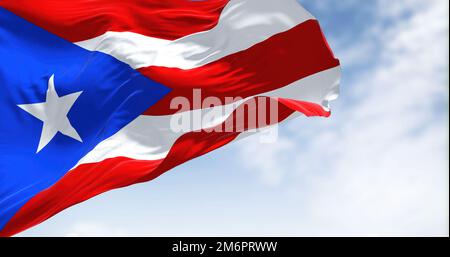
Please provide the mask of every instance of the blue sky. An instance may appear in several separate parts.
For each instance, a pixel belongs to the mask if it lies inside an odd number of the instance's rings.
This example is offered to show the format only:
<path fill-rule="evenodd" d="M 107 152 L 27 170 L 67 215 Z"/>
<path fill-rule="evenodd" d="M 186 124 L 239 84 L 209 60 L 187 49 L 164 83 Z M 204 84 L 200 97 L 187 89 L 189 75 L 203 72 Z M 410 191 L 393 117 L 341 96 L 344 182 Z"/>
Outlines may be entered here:
<path fill-rule="evenodd" d="M 233 235 L 250 236 L 399 235 L 448 235 L 449 208 L 448 203 L 448 139 L 448 1 L 444 0 L 340 0 L 302 0 L 301 3 L 317 17 L 336 55 L 341 61 L 343 69 L 340 98 L 332 104 L 333 115 L 330 119 L 312 118 L 298 118 L 283 124 L 280 128 L 278 141 L 273 144 L 261 144 L 257 137 L 250 137 L 178 167 L 151 182 L 109 192 L 64 211 L 44 223 L 21 234 L 23 236 L 107 235 L 114 236 L 229 236 Z"/>

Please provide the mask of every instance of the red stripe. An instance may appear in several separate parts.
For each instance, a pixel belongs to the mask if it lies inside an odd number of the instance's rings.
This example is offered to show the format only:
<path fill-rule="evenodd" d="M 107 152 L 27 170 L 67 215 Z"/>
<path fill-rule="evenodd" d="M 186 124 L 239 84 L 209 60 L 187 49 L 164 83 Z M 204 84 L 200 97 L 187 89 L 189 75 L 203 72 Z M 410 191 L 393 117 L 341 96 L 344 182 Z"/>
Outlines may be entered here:
<path fill-rule="evenodd" d="M 173 40 L 194 33 L 211 29 L 217 24 L 221 12 L 229 0 L 194 1 L 188 0 L 89 0 L 66 1 L 43 0 L 0 0 L 0 6 L 9 10 L 35 24 L 71 42 L 83 41 L 103 34 L 108 31 L 128 31 L 159 38 Z"/>
<path fill-rule="evenodd" d="M 83 164 L 68 173 L 54 185 L 38 194 L 30 200 L 20 209 L 0 232 L 0 236 L 11 236 L 42 222 L 68 207 L 86 200 L 99 194 L 113 189 L 151 180 L 157 177 L 170 169 L 187 161 L 205 154 L 234 140 L 241 133 L 237 132 L 211 132 L 201 131 L 184 134 L 177 140 L 164 160 L 148 161 L 136 160 L 123 157 L 118 157 L 105 160 L 98 163 Z M 296 106 L 307 115 L 329 116 L 329 112 L 324 111 L 319 105 L 305 102 L 298 102 L 290 107 L 280 103 L 278 109 L 279 117 L 274 123 L 282 121 L 294 112 L 292 106 Z M 245 127 L 249 129 L 263 126 L 255 125 Z M 236 121 L 236 114 L 229 119 Z M 230 124 L 228 119 L 224 124 Z M 268 103 L 265 108 L 271 107 Z M 242 105 L 238 108 L 246 108 Z M 262 108 L 259 104 L 256 108 Z M 234 114 L 240 112 L 236 110 Z"/>
<path fill-rule="evenodd" d="M 248 97 L 280 88 L 306 77 L 325 70 L 338 66 L 339 62 L 334 56 L 325 39 L 316 20 L 309 20 L 285 32 L 276 35 L 248 49 L 225 57 L 217 61 L 194 69 L 184 70 L 176 68 L 158 67 L 153 66 L 139 69 L 141 73 L 173 89 L 174 90 L 148 110 L 143 115 L 166 115 L 174 113 L 178 110 L 170 110 L 170 103 L 173 98 L 180 96 L 190 99 L 192 108 L 193 102 L 192 89 L 201 89 L 202 98 L 213 96 L 219 97 L 223 102 L 225 97 Z"/>

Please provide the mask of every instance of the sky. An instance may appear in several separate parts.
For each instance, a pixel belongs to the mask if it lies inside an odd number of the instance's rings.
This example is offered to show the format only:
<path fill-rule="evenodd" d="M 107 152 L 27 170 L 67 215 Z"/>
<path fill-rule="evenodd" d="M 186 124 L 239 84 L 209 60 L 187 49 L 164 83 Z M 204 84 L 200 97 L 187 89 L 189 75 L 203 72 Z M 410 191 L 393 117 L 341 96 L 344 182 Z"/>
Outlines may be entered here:
<path fill-rule="evenodd" d="M 449 136 L 448 106 L 449 102 L 449 51 L 448 0 L 300 0 L 301 4 L 317 17 L 331 46 L 342 65 L 341 93 L 339 99 L 331 103 L 333 115 L 329 118 L 297 118 L 284 123 L 279 128 L 279 138 L 275 143 L 264 144 L 255 136 L 244 139 L 177 167 L 153 181 L 108 192 L 64 211 L 45 222 L 18 235 L 21 236 L 448 236 L 449 210 Z"/>

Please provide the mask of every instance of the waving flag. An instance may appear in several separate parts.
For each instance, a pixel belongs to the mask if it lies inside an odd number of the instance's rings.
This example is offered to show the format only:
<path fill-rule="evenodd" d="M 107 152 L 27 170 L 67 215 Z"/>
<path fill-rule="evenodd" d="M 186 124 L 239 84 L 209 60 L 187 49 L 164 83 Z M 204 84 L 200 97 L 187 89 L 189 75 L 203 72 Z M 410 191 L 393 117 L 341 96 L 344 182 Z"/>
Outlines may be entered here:
<path fill-rule="evenodd" d="M 0 107 L 2 118 L 0 125 L 0 235 L 9 236 L 40 223 L 64 209 L 108 190 L 151 180 L 179 164 L 209 152 L 243 136 L 253 129 L 273 125 L 297 114 L 329 117 L 328 101 L 337 97 L 340 72 L 339 63 L 330 50 L 316 20 L 294 0 L 219 0 L 201 1 L 179 0 L 84 0 L 66 1 L 44 0 L 0 0 Z M 273 123 L 251 125 L 248 120 L 241 121 L 236 115 L 247 102 L 255 99 L 265 99 L 276 104 L 277 119 Z M 185 115 L 202 115 L 221 106 L 199 105 L 195 101 L 205 101 L 212 97 L 224 102 L 223 107 L 232 106 L 207 122 L 196 123 L 187 130 L 176 131 L 171 128 L 174 118 Z M 173 106 L 175 99 L 185 99 L 189 107 L 181 111 Z M 219 130 L 228 124 L 245 127 L 239 131 Z M 253 107 L 259 113 L 264 113 L 269 106 L 259 104 Z M 237 100 L 227 103 L 229 97 Z"/>

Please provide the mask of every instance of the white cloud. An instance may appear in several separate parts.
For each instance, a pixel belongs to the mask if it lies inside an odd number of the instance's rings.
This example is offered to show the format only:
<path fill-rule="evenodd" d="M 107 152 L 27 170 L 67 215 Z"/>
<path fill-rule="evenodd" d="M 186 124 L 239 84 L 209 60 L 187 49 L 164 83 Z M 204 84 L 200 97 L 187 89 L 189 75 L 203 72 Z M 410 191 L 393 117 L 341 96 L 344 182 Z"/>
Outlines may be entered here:
<path fill-rule="evenodd" d="M 282 176 L 276 176 L 274 183 L 286 187 L 292 191 L 302 209 L 298 231 L 303 234 L 326 235 L 448 235 L 448 119 L 448 1 L 434 0 L 430 1 L 416 0 L 391 1 L 379 0 L 374 14 L 378 21 L 368 30 L 363 42 L 356 42 L 336 51 L 343 64 L 344 77 L 346 72 L 345 62 L 355 65 L 364 62 L 371 62 L 372 68 L 356 75 L 351 85 L 342 85 L 342 97 L 335 105 L 333 117 L 329 121 L 293 120 L 288 126 L 293 135 L 287 136 L 286 131 L 280 131 L 282 146 L 289 142 L 289 147 L 278 147 L 273 151 L 261 150 L 249 141 L 241 142 L 244 165 L 251 156 L 264 152 L 264 157 L 248 166 L 255 171 L 261 170 L 263 180 L 267 180 L 269 169 Z M 278 166 L 280 155 L 291 160 Z"/>
<path fill-rule="evenodd" d="M 118 236 L 126 236 L 127 234 L 123 230 L 116 228 L 112 228 L 109 226 L 105 224 L 101 224 L 96 222 L 84 222 L 80 223 L 76 223 L 71 226 L 66 234 L 67 237 L 87 237 L 108 236 L 113 237 Z"/>
<path fill-rule="evenodd" d="M 265 185 L 274 186 L 279 186 L 288 169 L 289 155 L 283 154 L 295 148 L 294 144 L 285 138 L 278 139 L 275 144 L 262 144 L 257 135 L 252 137 L 250 137 L 251 142 L 245 142 L 246 147 L 241 148 L 243 156 L 248 157 L 245 161 L 245 165 L 250 168 L 251 171 L 256 171 Z M 264 162 L 264 166 L 260 164 Z"/>

